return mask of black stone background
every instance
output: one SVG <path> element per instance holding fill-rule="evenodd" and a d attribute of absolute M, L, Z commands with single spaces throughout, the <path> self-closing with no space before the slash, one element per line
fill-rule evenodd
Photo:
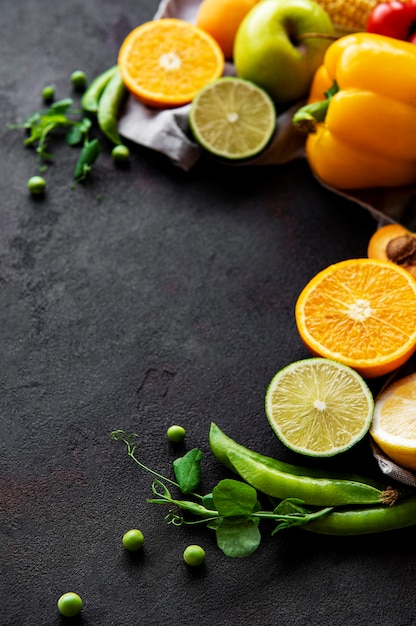
<path fill-rule="evenodd" d="M 66 0 L 2 0 L 0 17 L 1 163 L 0 287 L 1 291 L 0 622 L 3 626 L 54 626 L 70 622 L 57 614 L 56 601 L 64 591 L 75 590 L 84 598 L 83 615 L 70 623 L 88 626 L 174 625 L 309 626 L 406 626 L 416 623 L 414 588 L 416 548 L 412 529 L 364 537 L 336 538 L 317 536 L 298 530 L 270 537 L 271 527 L 263 526 L 263 543 L 248 559 L 228 559 L 217 549 L 213 532 L 200 527 L 173 528 L 163 523 L 163 509 L 146 503 L 152 479 L 127 457 L 123 444 L 110 441 L 109 432 L 119 427 L 141 433 L 140 458 L 163 473 L 170 473 L 172 460 L 194 446 L 204 451 L 202 491 L 208 492 L 218 479 L 229 476 L 210 453 L 207 437 L 211 419 L 239 442 L 263 453 L 301 464 L 318 465 L 285 449 L 271 432 L 263 409 L 265 390 L 275 372 L 290 362 L 309 356 L 298 337 L 294 317 L 295 300 L 308 279 L 330 263 L 366 255 L 366 245 L 377 224 L 364 210 L 320 188 L 303 160 L 275 168 L 236 170 L 204 161 L 185 174 L 161 155 L 133 145 L 130 167 L 119 172 L 113 165 L 108 142 L 88 183 L 71 190 L 71 177 L 77 153 L 57 139 L 51 146 L 56 160 L 46 173 L 48 192 L 41 201 L 27 194 L 26 180 L 36 172 L 35 154 L 23 146 L 23 132 L 6 130 L 6 124 L 23 118 L 41 106 L 40 91 L 45 84 L 56 84 L 57 98 L 71 95 L 70 72 L 82 68 L 92 78 L 115 62 L 120 42 L 132 28 L 154 16 L 156 0 Z M 319 465 L 378 475 L 366 440 L 350 452 Z M 146 537 L 143 551 L 133 558 L 120 545 L 123 532 L 138 526 Z M 200 543 L 207 550 L 206 564 L 193 571 L 184 565 L 181 552 L 190 543 Z M 171 423 L 184 424 L 188 433 L 183 447 L 169 444 L 164 433 Z"/>

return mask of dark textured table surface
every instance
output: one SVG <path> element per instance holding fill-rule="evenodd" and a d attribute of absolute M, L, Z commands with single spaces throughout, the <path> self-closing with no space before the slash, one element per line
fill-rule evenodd
<path fill-rule="evenodd" d="M 69 74 L 81 68 L 92 78 L 114 63 L 121 40 L 135 26 L 153 17 L 157 0 L 66 0 L 18 0 L 1 3 L 0 48 L 2 187 L 0 233 L 1 346 L 0 485 L 0 625 L 5 626 L 59 625 L 64 623 L 55 606 L 60 594 L 76 590 L 84 600 L 82 615 L 70 623 L 92 626 L 236 625 L 247 626 L 408 626 L 416 623 L 414 588 L 416 550 L 413 529 L 366 537 L 330 538 L 294 530 L 271 537 L 266 525 L 260 547 L 249 559 L 227 559 L 216 546 L 214 532 L 199 526 L 177 528 L 163 524 L 164 509 L 147 503 L 152 479 L 127 457 L 123 444 L 110 441 L 109 432 L 118 428 L 141 433 L 140 459 L 169 475 L 172 460 L 195 446 L 204 452 L 202 488 L 207 491 L 227 473 L 210 453 L 207 434 L 212 420 L 241 443 L 266 454 L 299 463 L 299 459 L 281 446 L 269 427 L 264 412 L 264 393 L 273 375 L 287 363 L 308 356 L 297 334 L 293 310 L 298 293 L 311 277 L 330 263 L 366 254 L 366 245 L 377 224 L 363 209 L 321 188 L 303 160 L 274 168 L 235 170 L 202 161 L 187 174 L 171 164 L 165 157 L 133 144 L 130 168 L 116 170 L 107 143 L 88 183 L 70 189 L 75 152 L 58 141 L 53 144 L 55 163 L 47 170 L 48 192 L 38 201 L 28 195 L 25 181 L 36 172 L 35 154 L 23 146 L 23 133 L 5 127 L 40 107 L 40 89 L 54 83 L 58 97 L 71 95 Z M 366 440 L 349 453 L 323 463 L 326 467 L 378 474 Z M 146 535 L 143 551 L 135 558 L 122 550 L 121 535 L 136 526 Z M 206 564 L 198 570 L 186 568 L 181 555 L 188 543 L 199 543 L 206 549 Z M 166 428 L 176 422 L 188 429 L 184 445 L 174 448 L 165 437 Z"/>

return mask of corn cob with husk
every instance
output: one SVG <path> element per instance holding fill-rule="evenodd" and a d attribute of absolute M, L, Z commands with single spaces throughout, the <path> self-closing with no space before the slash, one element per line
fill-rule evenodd
<path fill-rule="evenodd" d="M 318 4 L 322 6 L 330 17 L 335 27 L 340 30 L 351 31 L 365 31 L 368 18 L 374 7 L 384 0 L 316 0 Z"/>

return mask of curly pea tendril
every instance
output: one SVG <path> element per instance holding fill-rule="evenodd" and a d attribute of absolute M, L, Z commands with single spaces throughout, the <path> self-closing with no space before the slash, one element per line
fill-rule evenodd
<path fill-rule="evenodd" d="M 122 430 L 115 430 L 110 435 L 113 440 L 123 442 L 126 446 L 128 456 L 139 466 L 154 476 L 151 489 L 154 497 L 147 500 L 148 503 L 175 506 L 180 512 L 171 508 L 164 518 L 165 522 L 173 526 L 205 523 L 207 527 L 215 531 L 218 546 L 228 556 L 248 556 L 260 545 L 261 537 L 258 526 L 261 519 L 268 519 L 277 522 L 272 534 L 284 528 L 306 524 L 332 512 L 332 507 L 327 507 L 317 510 L 310 510 L 304 507 L 304 502 L 296 498 L 288 498 L 281 502 L 271 511 L 261 510 L 256 489 L 244 482 L 232 479 L 225 479 L 218 482 L 210 493 L 203 496 L 195 492 L 199 485 L 201 476 L 200 471 L 202 452 L 196 448 L 188 452 L 182 457 L 172 462 L 176 481 L 171 479 L 148 467 L 137 458 L 138 437 L 137 433 L 127 433 Z M 182 493 L 190 494 L 195 500 L 178 499 L 173 497 L 167 485 L 174 487 Z M 185 515 L 192 515 L 190 519 Z"/>
<path fill-rule="evenodd" d="M 371 534 L 416 525 L 416 497 L 413 492 L 400 492 L 390 487 L 382 491 L 370 484 L 328 476 L 306 475 L 304 468 L 288 465 L 262 456 L 236 443 L 212 423 L 210 435 L 210 446 L 215 455 L 229 469 L 233 469 L 242 480 L 226 479 L 220 480 L 209 493 L 203 496 L 196 493 L 200 481 L 202 453 L 197 447 L 172 463 L 176 481 L 170 479 L 149 468 L 137 459 L 138 435 L 115 430 L 111 435 L 113 439 L 123 441 L 127 447 L 128 454 L 136 463 L 154 476 L 152 487 L 153 498 L 146 500 L 150 503 L 174 505 L 165 516 L 165 522 L 174 526 L 203 523 L 215 532 L 218 546 L 228 556 L 247 556 L 256 550 L 261 540 L 259 524 L 263 518 L 276 522 L 272 535 L 283 529 L 300 526 L 309 531 L 322 534 L 343 535 Z M 167 485 L 177 488 L 180 492 L 190 494 L 194 500 L 177 499 L 173 497 Z M 274 507 L 272 510 L 263 510 L 258 499 L 258 493 L 268 496 Z M 361 494 L 362 489 L 370 494 L 370 502 Z M 314 487 L 320 499 L 315 501 Z M 325 496 L 325 502 L 321 501 L 323 492 Z M 355 497 L 350 503 L 351 492 Z"/>

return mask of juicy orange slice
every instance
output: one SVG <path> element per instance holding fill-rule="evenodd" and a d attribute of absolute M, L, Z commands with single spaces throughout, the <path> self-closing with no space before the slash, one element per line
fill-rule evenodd
<path fill-rule="evenodd" d="M 147 105 L 159 108 L 181 106 L 191 101 L 196 93 L 204 86 L 222 75 L 224 68 L 224 56 L 220 47 L 211 35 L 192 24 L 176 18 L 163 18 L 142 24 L 129 33 L 123 42 L 119 51 L 118 60 L 119 69 L 125 85 L 134 96 Z"/>
<path fill-rule="evenodd" d="M 299 335 L 312 354 L 332 359 L 353 368 L 365 377 L 377 377 L 392 371 L 407 361 L 416 349 L 416 281 L 408 272 L 392 262 L 375 259 L 351 259 L 331 265 L 316 275 L 306 286 L 301 293 L 296 304 L 295 314 Z"/>
<path fill-rule="evenodd" d="M 376 398 L 375 407 L 370 433 L 381 449 L 396 463 L 405 468 L 416 471 L 416 372 L 391 384 Z"/>

